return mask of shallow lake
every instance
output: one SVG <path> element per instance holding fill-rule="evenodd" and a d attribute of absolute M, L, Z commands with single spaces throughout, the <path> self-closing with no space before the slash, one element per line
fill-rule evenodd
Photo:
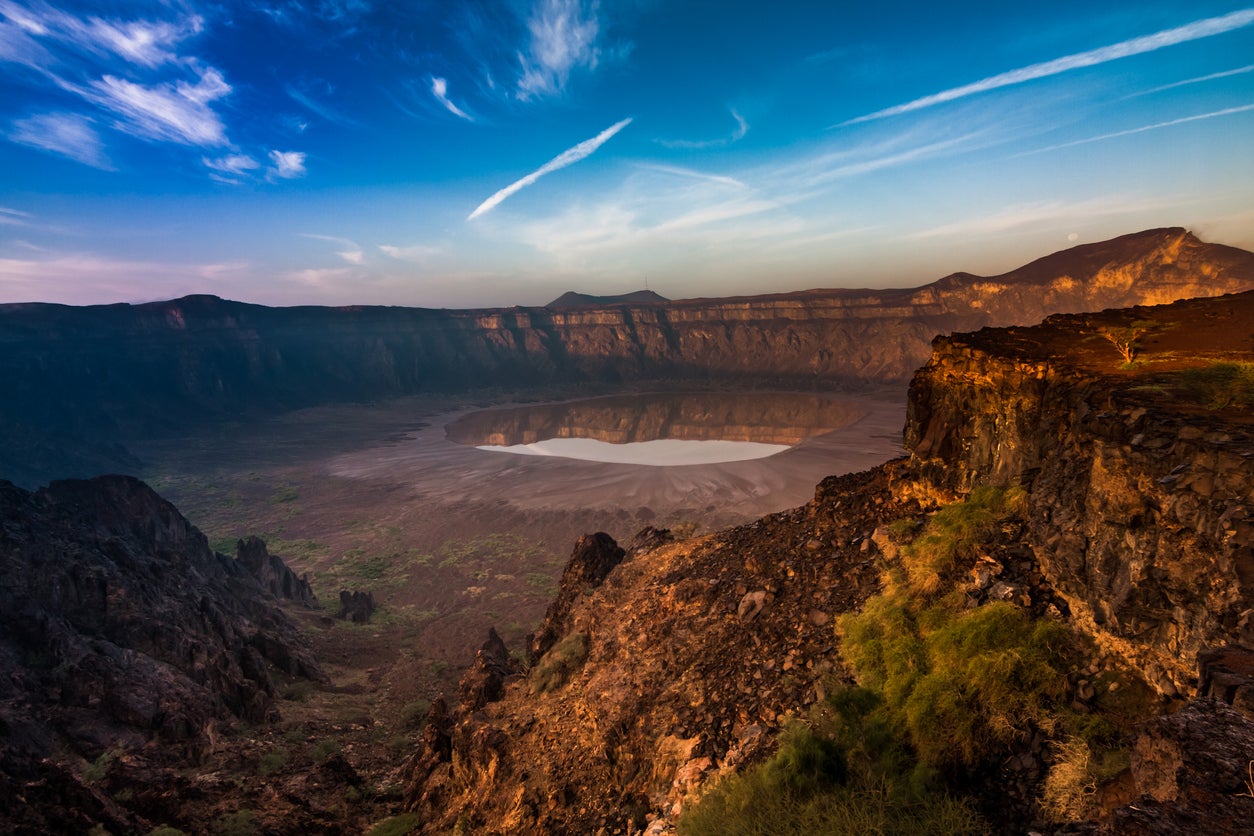
<path fill-rule="evenodd" d="M 523 455 L 552 456 L 595 462 L 670 467 L 744 461 L 765 458 L 786 451 L 808 439 L 840 430 L 866 417 L 867 410 L 854 402 L 801 393 L 647 393 L 479 411 L 461 417 L 446 426 L 448 439 L 486 451 Z"/>

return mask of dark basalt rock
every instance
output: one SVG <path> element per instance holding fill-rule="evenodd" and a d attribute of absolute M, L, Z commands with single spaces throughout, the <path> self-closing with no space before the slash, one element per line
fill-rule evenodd
<path fill-rule="evenodd" d="M 368 623 L 375 609 L 375 604 L 372 593 L 368 591 L 358 591 L 340 590 L 340 611 L 338 617 L 345 620 L 349 620 L 355 623 Z"/>
<path fill-rule="evenodd" d="M 256 723 L 276 718 L 275 689 L 269 672 L 273 665 L 291 674 L 319 679 L 323 676 L 293 624 L 242 565 L 210 550 L 204 537 L 170 504 L 137 479 L 119 476 L 55 482 L 34 494 L 0 481 L 0 753 L 0 784 L 35 784 L 64 799 L 65 810 L 47 809 L 31 790 L 4 807 L 9 821 L 42 820 L 55 830 L 72 825 L 71 813 L 106 822 L 125 819 L 125 812 L 98 801 L 92 788 L 61 786 L 75 781 L 56 761 L 76 755 L 90 761 L 114 747 L 135 748 L 159 741 L 158 753 L 176 760 L 195 755 L 206 744 L 205 733 L 214 722 L 234 716 Z"/>
<path fill-rule="evenodd" d="M 476 655 L 475 660 L 460 680 L 460 709 L 462 713 L 472 712 L 500 698 L 503 692 L 505 680 L 514 672 L 512 667 L 508 649 L 494 628 L 490 628 L 488 638 Z"/>
<path fill-rule="evenodd" d="M 293 601 L 307 607 L 316 608 L 319 604 L 308 581 L 307 575 L 298 577 L 279 557 L 269 554 L 264 540 L 255 536 L 249 536 L 237 542 L 236 560 L 242 565 L 257 579 L 261 586 L 277 598 Z"/>
<path fill-rule="evenodd" d="M 611 571 L 621 563 L 627 553 L 604 531 L 580 537 L 564 570 L 555 599 L 550 606 L 540 629 L 528 638 L 528 654 L 533 664 L 569 631 L 569 614 L 576 600 L 590 590 L 600 586 Z"/>

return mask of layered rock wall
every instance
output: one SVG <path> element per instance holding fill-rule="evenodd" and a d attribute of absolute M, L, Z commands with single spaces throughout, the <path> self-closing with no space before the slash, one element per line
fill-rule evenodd
<path fill-rule="evenodd" d="M 1059 317 L 1048 324 L 1053 336 L 1045 341 L 1042 329 L 991 331 L 936 340 L 933 358 L 912 382 L 906 440 L 920 469 L 940 490 L 960 494 L 979 484 L 1027 486 L 1031 505 L 1030 543 L 1050 583 L 1065 598 L 1077 623 L 1103 646 L 1134 664 L 1166 696 L 1191 692 L 1196 686 L 1196 655 L 1205 648 L 1251 639 L 1254 583 L 1254 469 L 1250 458 L 1254 440 L 1241 410 L 1222 412 L 1199 406 L 1181 408 L 1179 393 L 1166 390 L 1166 378 L 1117 369 L 1115 353 L 1102 345 L 1100 317 Z M 1151 317 L 1166 322 L 1191 321 L 1221 307 L 1219 300 L 1132 311 L 1124 318 Z M 1224 307 L 1237 313 L 1233 325 L 1254 323 L 1254 296 L 1243 294 Z M 1087 344 L 1093 361 L 1081 356 Z"/>

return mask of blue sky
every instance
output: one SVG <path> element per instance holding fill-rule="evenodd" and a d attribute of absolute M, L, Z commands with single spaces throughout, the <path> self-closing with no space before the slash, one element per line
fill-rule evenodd
<path fill-rule="evenodd" d="M 460 307 L 542 304 L 568 289 L 614 294 L 647 286 L 672 298 L 834 287 L 915 286 L 959 269 L 990 275 L 1067 246 L 1155 226 L 1184 225 L 1210 240 L 1254 249 L 1254 8 L 1225 2 L 881 3 L 876 4 L 533 0 L 397 3 L 374 0 L 208 3 L 188 0 L 70 3 L 0 0 L 0 301 L 115 302 L 205 293 L 269 304 L 391 304 Z"/>

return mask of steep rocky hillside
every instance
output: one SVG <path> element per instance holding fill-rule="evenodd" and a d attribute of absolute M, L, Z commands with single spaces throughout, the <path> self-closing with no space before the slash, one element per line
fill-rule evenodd
<path fill-rule="evenodd" d="M 1051 313 L 1159 302 L 1254 288 L 1254 253 L 1202 242 L 1183 229 L 1161 229 L 1063 251 L 998 277 L 956 274 L 920 288 L 896 290 L 818 290 L 754 297 L 625 303 L 596 307 L 456 311 L 374 307 L 326 308 L 269 308 L 202 296 L 138 305 L 75 307 L 36 304 L 0 305 L 0 476 L 29 486 L 52 477 L 133 468 L 117 441 L 215 420 L 245 418 L 319 403 L 366 400 L 484 386 L 697 379 L 768 379 L 781 386 L 905 380 L 928 356 L 933 335 L 984 326 L 1034 322 Z"/>
<path fill-rule="evenodd" d="M 406 802 L 422 832 L 665 833 L 684 817 L 704 787 L 768 756 L 789 717 L 810 717 L 852 679 L 836 624 L 880 590 L 945 596 L 958 610 L 1049 625 L 1044 634 L 1072 637 L 1053 650 L 1071 666 L 1043 682 L 1056 715 L 1100 739 L 1105 767 L 1081 766 L 1072 797 L 1060 790 L 1076 739 L 1053 722 L 1025 723 L 978 759 L 956 760 L 944 771 L 951 791 L 971 795 L 995 829 L 1159 833 L 1242 833 L 1254 809 L 1244 780 L 1254 734 L 1254 664 L 1239 649 L 1204 654 L 1200 695 L 1232 702 L 1237 711 L 1203 698 L 1160 720 L 1199 692 L 1199 652 L 1254 642 L 1254 520 L 1254 293 L 1156 307 L 1057 317 L 1038 327 L 983 330 L 936 340 L 933 357 L 912 383 L 907 441 L 913 455 L 862 474 L 825 480 L 807 506 L 696 540 L 677 542 L 648 529 L 624 550 L 602 534 L 579 542 L 545 623 L 526 649 L 531 667 L 525 674 L 493 635 L 453 696 L 433 708 L 422 748 L 409 760 Z M 976 488 L 1014 490 L 1015 500 L 970 549 L 920 572 L 914 540 L 932 536 L 940 506 L 980 495 Z"/>
<path fill-rule="evenodd" d="M 112 833 L 146 832 L 153 826 L 131 810 L 177 809 L 187 788 L 174 770 L 198 762 L 231 720 L 264 723 L 277 717 L 276 677 L 322 680 L 320 668 L 295 627 L 263 584 L 306 604 L 314 603 L 303 585 L 256 540 L 241 541 L 239 561 L 210 551 L 204 536 L 147 486 L 128 477 L 103 477 L 91 481 L 58 481 L 34 494 L 0 481 L 0 832 L 43 833 L 87 832 L 93 823 L 104 823 Z M 131 774 L 128 805 L 99 783 L 124 751 L 127 762 L 116 769 Z"/>

